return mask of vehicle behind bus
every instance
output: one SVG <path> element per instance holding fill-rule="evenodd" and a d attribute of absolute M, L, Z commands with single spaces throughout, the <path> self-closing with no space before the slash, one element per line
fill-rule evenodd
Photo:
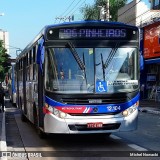
<path fill-rule="evenodd" d="M 9 70 L 8 73 L 8 89 L 10 101 L 15 105 L 16 105 L 16 88 L 15 73 L 15 64 L 12 64 L 12 65 Z"/>

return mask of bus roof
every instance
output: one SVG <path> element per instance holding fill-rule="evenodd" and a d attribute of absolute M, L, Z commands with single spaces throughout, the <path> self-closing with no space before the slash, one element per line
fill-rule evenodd
<path fill-rule="evenodd" d="M 105 21 L 93 20 L 91 21 L 87 20 L 85 21 L 81 21 L 67 22 L 62 23 L 58 24 L 51 25 L 47 25 L 46 28 L 55 27 L 60 26 L 64 26 L 72 24 L 73 25 L 77 25 L 75 24 L 80 25 L 80 24 L 83 25 L 87 25 L 92 24 L 90 25 L 95 24 L 102 24 L 106 25 L 104 24 L 109 25 L 115 25 L 128 26 L 138 28 L 136 26 L 132 26 L 127 24 L 125 24 L 121 22 L 111 22 Z"/>
<path fill-rule="evenodd" d="M 91 26 L 95 25 L 93 26 L 98 25 L 106 25 L 113 26 L 111 25 L 115 26 L 114 25 L 127 27 L 135 29 L 139 29 L 137 28 L 139 27 L 133 26 L 119 22 L 110 22 L 106 21 L 94 20 L 90 21 L 86 20 L 87 21 L 82 21 L 66 22 L 58 24 L 46 25 L 33 40 L 27 45 L 17 58 L 20 56 L 21 57 L 26 50 L 27 50 L 43 36 L 45 35 L 48 29 L 53 28 L 66 26 L 73 25 L 73 26 L 76 25 L 74 26 L 79 25 L 93 25 Z"/>

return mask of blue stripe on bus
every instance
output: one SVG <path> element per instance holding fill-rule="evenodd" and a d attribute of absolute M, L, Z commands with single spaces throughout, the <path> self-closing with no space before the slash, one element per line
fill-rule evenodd
<path fill-rule="evenodd" d="M 121 112 L 125 110 L 130 107 L 138 101 L 140 96 L 138 93 L 133 99 L 127 102 L 123 103 L 116 104 L 96 105 L 67 105 L 57 102 L 46 96 L 45 97 L 45 102 L 49 105 L 53 107 L 78 107 L 78 106 L 82 107 L 82 106 L 87 108 L 84 110 L 89 111 L 85 113 L 95 113 L 94 109 L 95 109 L 95 108 L 99 110 L 96 113 L 108 113 Z"/>

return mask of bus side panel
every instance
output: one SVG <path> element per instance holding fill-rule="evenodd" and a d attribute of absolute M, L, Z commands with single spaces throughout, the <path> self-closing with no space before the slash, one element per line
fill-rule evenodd
<path fill-rule="evenodd" d="M 23 97 L 22 95 L 23 98 L 22 105 L 24 108 L 24 114 L 27 114 L 26 103 L 26 58 L 27 57 L 23 58 Z"/>
<path fill-rule="evenodd" d="M 44 100 L 43 99 L 44 95 L 42 94 L 44 94 L 44 90 L 43 85 L 44 87 L 43 81 L 42 70 L 41 72 L 40 67 L 38 64 L 38 108 L 39 122 L 39 127 L 43 127 L 44 125 L 44 117 L 43 112 Z"/>
<path fill-rule="evenodd" d="M 20 62 L 16 63 L 15 73 L 16 77 L 15 75 L 16 79 L 15 80 L 16 86 L 16 104 L 19 109 L 20 107 L 19 94 L 19 63 Z"/>
<path fill-rule="evenodd" d="M 15 70 L 16 66 L 14 64 L 12 67 L 12 102 L 15 106 L 16 102 L 16 75 Z"/>

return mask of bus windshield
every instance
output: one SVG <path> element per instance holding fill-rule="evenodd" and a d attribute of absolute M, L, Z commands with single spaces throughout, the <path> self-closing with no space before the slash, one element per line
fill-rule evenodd
<path fill-rule="evenodd" d="M 116 47 L 110 48 L 112 47 L 104 48 L 74 48 L 76 57 L 70 47 L 66 48 L 47 48 L 45 56 L 45 88 L 51 91 L 61 93 L 107 93 L 132 92 L 138 89 L 138 81 L 139 77 L 138 76 L 139 72 L 138 67 L 139 63 L 138 62 L 138 52 L 137 48 L 128 48 L 122 47 L 124 48 L 114 46 Z"/>

